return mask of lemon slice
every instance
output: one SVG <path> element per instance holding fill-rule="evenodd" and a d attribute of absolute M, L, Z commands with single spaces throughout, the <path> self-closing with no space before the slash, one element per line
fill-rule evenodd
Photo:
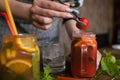
<path fill-rule="evenodd" d="M 16 51 L 13 49 L 8 49 L 4 50 L 6 51 L 6 58 L 9 59 L 14 58 L 16 55 Z"/>
<path fill-rule="evenodd" d="M 6 66 L 13 71 L 19 74 L 22 74 L 23 73 L 28 69 L 32 67 L 32 65 L 29 61 L 18 59 L 14 60 L 12 60 L 7 63 Z"/>
<path fill-rule="evenodd" d="M 18 47 L 23 50 L 28 52 L 32 52 L 31 53 L 36 51 L 35 45 L 36 47 L 37 43 L 36 45 L 35 42 L 33 38 L 16 38 L 15 41 Z"/>

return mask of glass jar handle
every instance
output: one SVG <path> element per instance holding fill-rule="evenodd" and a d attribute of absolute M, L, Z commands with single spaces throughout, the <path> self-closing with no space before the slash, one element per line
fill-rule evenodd
<path fill-rule="evenodd" d="M 86 74 L 87 70 L 88 60 L 88 46 L 86 44 L 82 44 L 81 49 L 81 73 Z"/>

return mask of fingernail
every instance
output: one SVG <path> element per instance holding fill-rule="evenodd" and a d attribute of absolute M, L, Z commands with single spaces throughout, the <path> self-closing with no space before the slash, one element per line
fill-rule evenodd
<path fill-rule="evenodd" d="M 69 14 L 65 16 L 68 16 L 66 17 L 72 18 L 74 16 L 70 14 Z"/>
<path fill-rule="evenodd" d="M 72 12 L 72 8 L 71 10 L 69 7 L 65 9 L 67 10 L 65 11 Z"/>

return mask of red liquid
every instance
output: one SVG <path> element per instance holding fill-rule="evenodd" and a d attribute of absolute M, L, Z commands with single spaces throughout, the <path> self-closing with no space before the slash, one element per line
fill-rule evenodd
<path fill-rule="evenodd" d="M 94 77 L 96 73 L 96 63 L 97 47 L 97 43 L 95 39 L 95 35 L 93 38 L 93 36 L 91 37 L 87 36 L 83 37 L 85 36 L 81 36 L 81 38 L 77 38 L 79 37 L 75 38 L 74 36 L 72 43 L 72 52 L 71 56 L 72 54 L 72 59 L 71 68 L 73 76 L 84 77 Z"/>

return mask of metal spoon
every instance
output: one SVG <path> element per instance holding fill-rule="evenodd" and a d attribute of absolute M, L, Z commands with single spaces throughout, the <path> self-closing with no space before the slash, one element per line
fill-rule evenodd
<path fill-rule="evenodd" d="M 74 9 L 72 12 L 70 12 L 73 16 L 73 18 L 72 19 L 76 21 L 79 25 L 81 27 L 85 25 L 84 23 L 79 20 L 80 18 L 77 13 L 76 11 L 75 13 Z M 57 0 L 62 4 L 64 4 L 64 2 L 60 0 Z"/>
<path fill-rule="evenodd" d="M 73 18 L 79 25 L 81 27 L 85 25 L 81 20 L 80 22 L 80 18 L 75 11 L 72 11 L 71 13 L 73 16 L 72 20 Z"/>

